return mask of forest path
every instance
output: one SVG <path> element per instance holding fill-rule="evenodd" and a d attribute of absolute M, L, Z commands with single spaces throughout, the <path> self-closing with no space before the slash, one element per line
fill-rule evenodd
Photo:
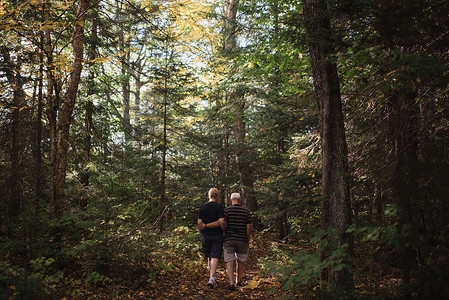
<path fill-rule="evenodd" d="M 250 255 L 245 270 L 244 277 L 245 285 L 237 288 L 236 292 L 228 290 L 228 282 L 225 270 L 225 263 L 221 260 L 218 267 L 216 278 L 219 286 L 215 289 L 210 289 L 207 285 L 209 277 L 207 267 L 202 273 L 193 276 L 184 275 L 174 276 L 158 277 L 156 286 L 151 290 L 147 290 L 140 294 L 140 299 L 170 299 L 298 299 L 286 291 L 282 290 L 279 284 L 271 274 L 263 273 L 257 263 L 259 258 L 269 255 L 269 248 L 266 242 L 258 245 L 251 245 L 250 250 Z"/>
<path fill-rule="evenodd" d="M 154 281 L 146 280 L 140 280 L 132 282 L 123 282 L 114 284 L 97 286 L 81 284 L 75 291 L 77 295 L 63 299 L 79 300 L 102 299 L 113 300 L 136 299 L 140 300 L 191 299 L 199 300 L 220 299 L 259 299 L 263 300 L 268 299 L 290 300 L 295 299 L 306 299 L 299 295 L 295 295 L 288 291 L 284 291 L 281 286 L 271 274 L 263 272 L 258 263 L 259 259 L 270 256 L 270 246 L 272 242 L 267 238 L 255 239 L 251 240 L 250 251 L 244 274 L 244 285 L 237 287 L 235 291 L 229 290 L 224 261 L 220 260 L 216 275 L 218 288 L 210 289 L 207 285 L 209 278 L 209 273 L 205 261 L 199 261 L 187 260 L 179 262 L 185 266 L 192 265 L 194 269 L 178 268 L 178 270 L 168 270 L 157 274 Z"/>

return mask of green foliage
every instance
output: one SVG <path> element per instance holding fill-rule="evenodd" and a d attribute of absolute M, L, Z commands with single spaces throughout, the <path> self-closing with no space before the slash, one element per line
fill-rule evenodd
<path fill-rule="evenodd" d="M 11 228 L 15 228 L 8 237 L 3 237 L 0 249 L 2 255 L 0 280 L 3 294 L 22 299 L 50 298 L 54 295 L 60 297 L 73 293 L 81 293 L 83 288 L 81 282 L 94 285 L 105 284 L 111 284 L 116 281 L 153 280 L 159 266 L 151 264 L 152 256 L 155 252 L 157 236 L 152 226 L 148 222 L 150 201 L 138 201 L 127 204 L 107 203 L 96 202 L 92 201 L 86 210 L 74 210 L 70 213 L 64 214 L 61 218 L 53 220 L 43 217 L 48 212 L 45 207 L 33 213 L 34 221 L 30 218 L 23 218 L 22 224 Z"/>
<path fill-rule="evenodd" d="M 280 238 L 284 238 L 288 235 L 289 239 L 308 239 L 308 236 L 318 227 L 320 214 L 319 209 L 320 205 L 319 188 L 318 173 L 314 170 L 300 172 L 295 168 L 282 166 L 273 170 L 269 177 L 265 178 L 258 182 L 259 188 L 259 198 L 260 208 L 257 214 L 261 221 L 268 229 L 276 231 L 280 233 Z"/>
<path fill-rule="evenodd" d="M 271 246 L 272 256 L 261 259 L 260 262 L 265 271 L 269 272 L 274 274 L 282 284 L 282 287 L 287 290 L 293 290 L 309 297 L 317 296 L 320 292 L 317 290 L 322 272 L 327 269 L 338 271 L 350 267 L 346 262 L 350 261 L 351 257 L 348 257 L 347 245 L 337 246 L 332 237 L 332 235 L 336 233 L 316 231 L 315 235 L 310 241 L 310 246 L 306 249 L 301 249 L 287 244 L 273 243 Z M 323 254 L 325 258 L 322 259 Z"/>
<path fill-rule="evenodd" d="M 196 228 L 193 229 L 185 226 L 180 226 L 173 229 L 170 235 L 163 237 L 157 242 L 158 246 L 157 249 L 153 254 L 156 258 L 158 267 L 164 272 L 175 272 L 178 274 L 183 274 L 180 276 L 195 276 L 203 272 L 204 266 L 200 235 Z"/>
<path fill-rule="evenodd" d="M 5 299 L 36 299 L 33 297 L 44 297 L 44 295 L 50 295 L 51 289 L 46 290 L 43 286 L 43 276 L 39 273 L 33 273 L 23 268 L 13 264 L 7 260 L 0 260 L 0 292 L 4 300 Z"/>

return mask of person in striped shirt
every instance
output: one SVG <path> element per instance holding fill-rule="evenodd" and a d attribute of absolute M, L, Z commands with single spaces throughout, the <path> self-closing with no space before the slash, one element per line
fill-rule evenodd
<path fill-rule="evenodd" d="M 230 283 L 229 290 L 234 290 L 236 289 L 235 285 L 239 286 L 243 285 L 242 277 L 243 277 L 245 263 L 247 259 L 249 251 L 249 244 L 251 228 L 251 222 L 250 213 L 248 209 L 242 206 L 240 202 L 240 193 L 231 193 L 231 206 L 226 207 L 224 211 L 224 217 L 226 224 L 224 243 L 224 258 L 226 266 L 227 275 Z M 236 271 L 237 275 L 234 281 L 234 261 L 236 261 Z"/>

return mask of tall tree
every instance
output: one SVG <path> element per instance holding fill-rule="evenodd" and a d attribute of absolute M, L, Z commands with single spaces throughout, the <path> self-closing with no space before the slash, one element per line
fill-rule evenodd
<path fill-rule="evenodd" d="M 91 33 L 89 43 L 88 61 L 89 71 L 87 86 L 87 98 L 84 104 L 85 111 L 84 130 L 82 169 L 80 179 L 81 184 L 85 187 L 89 187 L 89 179 L 90 175 L 88 166 L 90 162 L 91 154 L 91 145 L 93 125 L 93 102 L 92 97 L 95 93 L 95 65 L 94 61 L 97 56 L 96 50 L 98 41 L 98 11 L 96 7 L 92 10 Z M 80 201 L 80 207 L 87 207 L 87 198 L 83 197 Z"/>
<path fill-rule="evenodd" d="M 22 206 L 22 190 L 23 172 L 24 136 L 21 134 L 24 130 L 24 114 L 26 106 L 26 94 L 24 90 L 24 80 L 22 77 L 22 58 L 19 56 L 14 63 L 8 50 L 6 47 L 2 47 L 3 66 L 2 70 L 6 75 L 7 80 L 12 87 L 13 99 L 11 110 L 10 135 L 9 159 L 10 159 L 9 175 L 7 179 L 7 185 L 8 191 L 7 195 L 8 203 L 8 215 L 15 216 L 19 214 Z"/>
<path fill-rule="evenodd" d="M 37 80 L 37 99 L 33 102 L 38 104 L 34 105 L 37 109 L 34 122 L 34 136 L 32 144 L 33 150 L 33 155 L 35 163 L 34 167 L 35 173 L 35 190 L 36 200 L 40 200 L 44 197 L 43 188 L 44 177 L 43 166 L 42 146 L 43 126 L 43 120 L 44 100 L 43 96 L 44 66 L 44 57 L 42 52 L 39 53 L 39 70 Z M 43 35 L 41 33 L 40 39 L 42 44 L 43 39 Z"/>
<path fill-rule="evenodd" d="M 73 53 L 73 57 L 72 69 L 66 90 L 63 98 L 61 110 L 58 112 L 59 100 L 58 91 L 59 87 L 54 78 L 53 48 L 51 38 L 51 30 L 49 25 L 46 26 L 45 35 L 45 48 L 47 59 L 48 76 L 47 99 L 47 113 L 50 119 L 51 166 L 50 177 L 50 203 L 56 216 L 61 216 L 64 211 L 65 190 L 66 176 L 68 157 L 70 126 L 73 118 L 72 114 L 77 98 L 78 86 L 80 81 L 83 64 L 84 32 L 84 23 L 90 0 L 79 0 L 74 25 L 72 39 Z M 46 13 L 46 22 L 51 23 L 50 16 L 51 6 L 48 0 L 44 4 L 44 10 Z"/>
<path fill-rule="evenodd" d="M 122 100 L 123 106 L 123 116 L 125 131 L 125 136 L 128 141 L 130 132 L 129 128 L 130 124 L 130 101 L 131 91 L 130 76 L 131 38 L 131 21 L 132 15 L 128 14 L 129 12 L 129 3 L 120 0 L 117 2 L 118 10 L 117 15 L 119 23 L 119 30 L 118 34 L 119 38 L 119 43 L 121 75 L 120 79 L 121 83 Z"/>
<path fill-rule="evenodd" d="M 246 105 L 243 91 L 233 88 L 229 94 L 229 99 L 234 119 L 232 126 L 236 145 L 236 160 L 240 181 L 240 186 L 243 202 L 251 211 L 256 211 L 258 208 L 257 200 L 254 194 L 254 183 L 253 172 L 251 162 L 248 156 L 248 150 L 245 141 L 246 134 L 245 115 L 245 109 Z M 226 0 L 224 12 L 223 46 L 225 55 L 230 61 L 235 54 L 237 51 L 236 25 L 237 8 L 239 4 L 239 0 Z M 235 70 L 231 70 L 230 73 L 235 72 Z"/>
<path fill-rule="evenodd" d="M 350 257 L 352 250 L 352 236 L 346 232 L 351 223 L 351 211 L 348 176 L 347 149 L 345 137 L 345 129 L 343 117 L 338 74 L 336 64 L 332 56 L 334 52 L 330 21 L 325 0 L 302 0 L 313 76 L 313 82 L 318 110 L 322 152 L 322 191 L 324 199 L 322 205 L 322 229 L 327 230 L 337 230 L 338 237 L 334 241 L 341 247 L 347 246 L 346 253 Z M 348 264 L 341 270 L 337 271 L 330 267 L 323 274 L 323 280 L 332 285 L 345 288 L 352 288 L 353 284 L 352 276 Z"/>

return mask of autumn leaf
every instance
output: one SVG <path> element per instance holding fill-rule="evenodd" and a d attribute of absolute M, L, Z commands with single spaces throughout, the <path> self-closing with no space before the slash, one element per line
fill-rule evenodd
<path fill-rule="evenodd" d="M 261 281 L 262 280 L 253 280 L 248 283 L 247 287 L 251 289 L 255 289 L 260 285 Z"/>

